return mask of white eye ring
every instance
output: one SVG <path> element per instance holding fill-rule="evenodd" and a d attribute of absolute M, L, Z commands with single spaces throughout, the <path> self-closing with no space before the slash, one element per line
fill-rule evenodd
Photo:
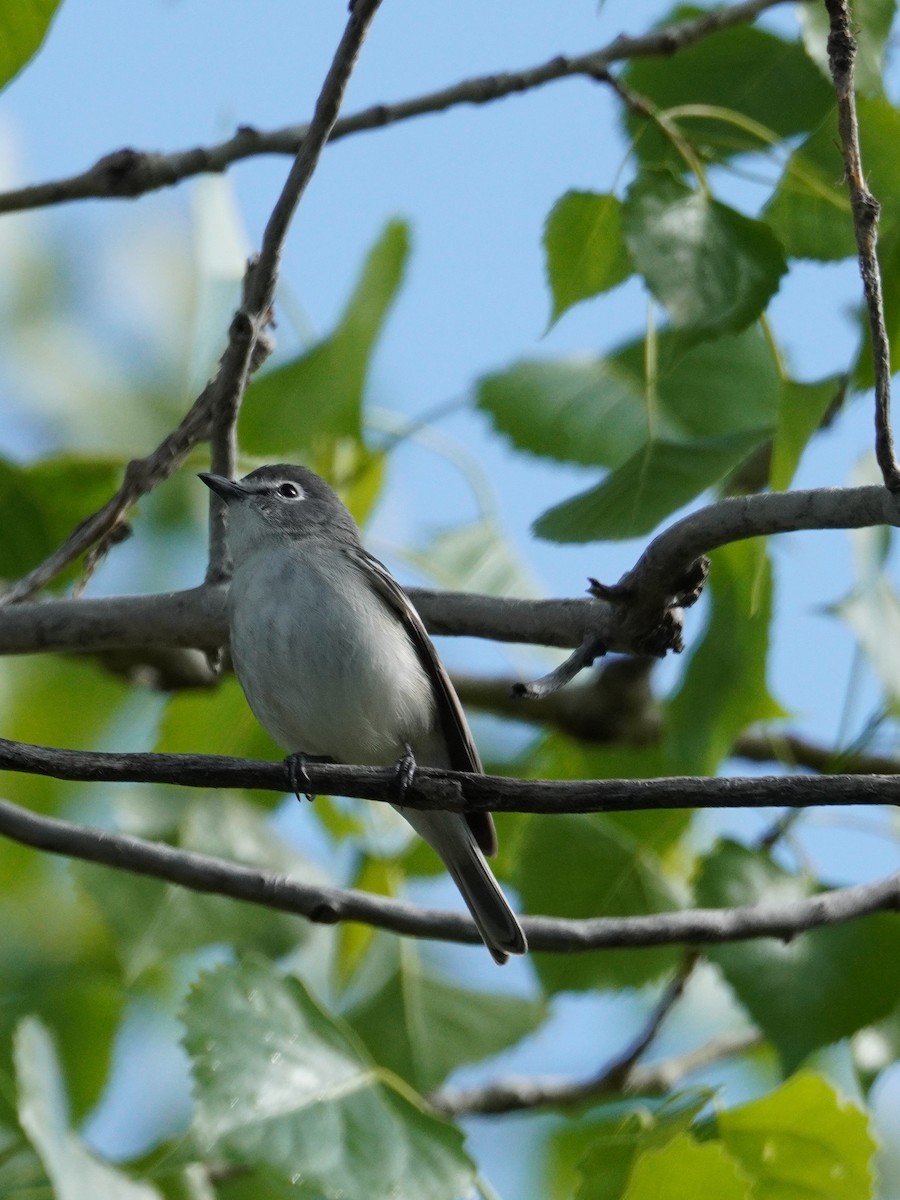
<path fill-rule="evenodd" d="M 286 499 L 294 499 L 302 497 L 302 493 L 296 485 L 290 482 L 282 482 L 276 489 L 276 494 L 280 497 Z"/>

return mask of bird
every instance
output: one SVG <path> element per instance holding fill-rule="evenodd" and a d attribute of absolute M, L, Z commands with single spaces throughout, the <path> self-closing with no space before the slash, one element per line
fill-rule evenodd
<path fill-rule="evenodd" d="M 415 764 L 483 774 L 483 766 L 456 691 L 415 607 L 387 568 L 365 549 L 352 514 L 325 480 L 304 465 L 276 464 L 259 467 L 239 480 L 205 472 L 198 476 L 227 505 L 227 544 L 234 566 L 227 599 L 233 667 L 250 707 L 261 724 L 290 755 L 354 765 L 398 765 L 398 779 Z M 498 849 L 491 813 L 457 813 L 419 810 L 398 804 L 394 806 L 443 861 L 472 916 L 481 937 L 496 962 L 527 952 L 526 936 L 485 859 Z"/>

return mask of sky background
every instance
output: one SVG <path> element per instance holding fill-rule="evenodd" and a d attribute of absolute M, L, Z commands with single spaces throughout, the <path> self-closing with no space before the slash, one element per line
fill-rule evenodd
<path fill-rule="evenodd" d="M 549 297 L 544 278 L 540 233 L 551 206 L 569 189 L 621 190 L 630 177 L 616 102 L 607 88 L 575 78 L 481 107 L 468 106 L 346 139 L 327 149 L 291 229 L 285 256 L 278 333 L 279 357 L 295 353 L 310 335 L 327 332 L 341 311 L 367 250 L 391 217 L 410 221 L 413 247 L 407 277 L 375 357 L 368 395 L 375 421 L 415 418 L 458 399 L 461 406 L 436 424 L 434 435 L 393 455 L 386 491 L 367 537 L 406 580 L 415 578 L 395 551 L 403 545 L 426 546 L 436 530 L 475 516 L 475 500 L 461 463 L 490 481 L 502 526 L 542 594 L 582 595 L 589 574 L 612 582 L 636 560 L 644 543 L 562 547 L 531 538 L 530 525 L 546 508 L 596 481 L 596 472 L 512 454 L 484 418 L 463 408 L 477 378 L 524 358 L 596 353 L 642 332 L 647 300 L 636 282 L 571 311 L 548 333 Z M 241 162 L 222 180 L 200 179 L 136 201 L 86 202 L 0 221 L 0 259 L 8 282 L 35 246 L 62 247 L 79 308 L 20 330 L 0 376 L 6 452 L 22 458 L 66 442 L 142 455 L 155 444 L 124 401 L 134 367 L 153 372 L 185 408 L 221 350 L 244 255 L 256 245 L 290 163 L 275 156 Z M 76 173 L 115 148 L 173 150 L 220 140 L 242 123 L 270 129 L 307 120 L 345 21 L 345 5 L 321 0 L 131 0 L 65 0 L 42 51 L 5 93 L 0 108 L 0 184 L 12 186 Z M 343 113 L 433 90 L 472 76 L 534 65 L 557 55 L 597 49 L 620 33 L 640 33 L 669 6 L 640 0 L 546 2 L 385 0 L 351 82 Z M 847 705 L 855 649 L 850 632 L 826 610 L 852 587 L 848 537 L 843 532 L 784 537 L 773 546 L 778 597 L 770 685 L 798 728 L 826 741 L 855 736 L 875 701 L 876 689 L 864 669 Z M 859 287 L 855 263 L 793 268 L 770 313 L 796 377 L 812 380 L 846 368 L 856 351 Z M 602 1058 L 605 1029 L 615 1029 L 614 1045 L 642 1010 L 630 998 L 614 1003 L 563 999 L 553 1026 L 503 1066 L 565 1072 Z M 844 485 L 871 444 L 871 401 L 857 400 L 805 457 L 796 486 Z M 819 868 L 836 879 L 863 880 L 898 866 L 870 833 L 845 827 L 835 836 L 832 813 L 811 840 Z M 518 1121 L 470 1123 L 475 1146 L 501 1194 L 524 1195 L 529 1162 Z M 204 568 L 193 547 L 148 573 L 127 549 L 92 583 L 93 594 L 199 583 Z M 535 654 L 473 642 L 443 646 L 449 660 L 475 671 L 544 669 Z M 119 1098 L 132 1087 L 125 1077 L 93 1135 L 105 1149 L 128 1141 Z M 714 174 L 717 195 L 752 214 L 764 193 L 743 179 Z M 77 418 L 77 398 L 62 383 L 69 368 L 92 398 L 88 419 Z M 460 974 L 489 984 L 488 970 L 461 952 Z M 661 1042 L 661 1053 L 691 1036 L 684 1016 Z M 787 5 L 763 19 L 769 28 L 793 28 Z M 688 617 L 688 641 L 702 628 L 702 610 Z M 526 986 L 527 969 L 513 967 L 508 985 Z M 152 1052 L 160 1079 L 167 1073 L 158 1045 Z M 757 829 L 762 817 L 740 817 L 743 829 Z M 679 665 L 667 663 L 659 678 L 673 680 Z M 156 1077 L 138 1062 L 133 1079 Z M 158 1016 L 136 1013 L 136 1028 Z"/>

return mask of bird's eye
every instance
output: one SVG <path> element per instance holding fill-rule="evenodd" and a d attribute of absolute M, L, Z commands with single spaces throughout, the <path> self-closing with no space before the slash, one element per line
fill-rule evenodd
<path fill-rule="evenodd" d="M 297 498 L 300 494 L 299 489 L 293 483 L 285 482 L 279 485 L 276 490 L 276 494 L 284 498 L 291 499 Z"/>

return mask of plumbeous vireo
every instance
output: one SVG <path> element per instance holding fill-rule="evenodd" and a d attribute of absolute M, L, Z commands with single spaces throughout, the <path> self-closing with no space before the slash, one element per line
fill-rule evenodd
<path fill-rule="evenodd" d="M 260 467 L 239 481 L 204 473 L 200 477 L 228 506 L 228 544 L 235 566 L 228 597 L 232 657 L 237 676 L 256 718 L 286 751 L 350 765 L 390 765 L 410 751 L 420 765 L 476 772 L 483 770 L 461 703 L 416 610 L 388 570 L 364 549 L 352 515 L 331 488 L 311 470 L 290 464 Z M 484 858 L 496 851 L 496 835 L 490 813 L 459 814 L 399 807 L 401 814 L 440 856 L 459 889 L 492 956 L 499 962 L 527 950 L 525 935 Z"/>

